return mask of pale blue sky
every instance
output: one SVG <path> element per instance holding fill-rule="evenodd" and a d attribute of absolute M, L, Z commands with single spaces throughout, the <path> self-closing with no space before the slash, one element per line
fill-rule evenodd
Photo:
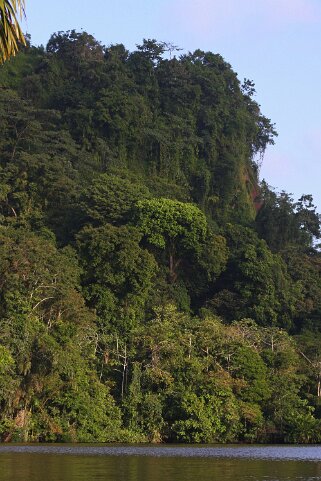
<path fill-rule="evenodd" d="M 242 81 L 244 76 L 255 81 L 257 92 L 256 100 L 261 104 L 263 113 L 275 122 L 279 134 L 274 147 L 269 147 L 264 160 L 261 175 L 271 185 L 292 193 L 297 197 L 304 193 L 312 193 L 321 212 L 321 16 L 321 0 L 90 0 L 57 0 L 53 2 L 40 0 L 26 0 L 27 28 L 34 44 L 46 44 L 51 34 L 58 30 L 82 29 L 92 34 L 105 45 L 122 42 L 130 51 L 144 38 L 155 38 L 162 41 L 170 41 L 188 51 L 199 48 L 221 54 L 232 66 Z"/>

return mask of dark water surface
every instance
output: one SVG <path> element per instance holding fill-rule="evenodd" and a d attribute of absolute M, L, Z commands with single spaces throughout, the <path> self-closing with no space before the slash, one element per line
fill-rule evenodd
<path fill-rule="evenodd" d="M 70 445 L 0 445 L 0 481 L 153 481 L 293 481 L 321 481 L 321 446 L 193 446 L 160 446 Z"/>

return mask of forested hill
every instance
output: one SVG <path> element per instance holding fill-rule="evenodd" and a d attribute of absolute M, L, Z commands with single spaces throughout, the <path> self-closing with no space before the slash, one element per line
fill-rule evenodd
<path fill-rule="evenodd" d="M 265 147 L 274 142 L 275 126 L 261 113 L 252 81 L 240 82 L 230 65 L 218 54 L 200 51 L 182 55 L 173 45 L 146 39 L 133 53 L 120 44 L 106 48 L 85 32 L 54 33 L 45 49 L 30 46 L 0 68 L 0 402 L 0 438 L 4 441 L 298 442 L 321 442 L 321 255 L 317 247 L 321 224 L 310 194 L 294 200 L 285 192 L 277 193 L 257 177 Z"/>

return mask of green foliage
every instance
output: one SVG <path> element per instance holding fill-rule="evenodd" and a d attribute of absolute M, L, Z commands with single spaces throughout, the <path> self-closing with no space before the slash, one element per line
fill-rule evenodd
<path fill-rule="evenodd" d="M 2 441 L 139 442 L 320 442 L 321 407 L 320 333 L 321 305 L 320 253 L 316 243 L 320 235 L 320 220 L 310 194 L 295 201 L 286 192 L 278 194 L 258 178 L 258 168 L 267 145 L 274 143 L 275 128 L 254 100 L 254 83 L 246 79 L 242 86 L 230 65 L 220 55 L 198 50 L 178 57 L 178 47 L 148 38 L 131 53 L 121 44 L 104 47 L 86 32 L 71 31 L 54 33 L 45 49 L 28 46 L 13 61 L 0 68 L 0 352 L 0 437 Z"/>
<path fill-rule="evenodd" d="M 183 392 L 182 399 L 179 399 L 179 404 L 176 408 L 179 412 L 178 416 L 184 418 L 178 420 L 173 423 L 172 428 L 174 439 L 187 443 L 211 443 L 221 441 L 225 432 L 226 428 L 222 422 L 223 412 L 226 413 L 226 407 L 224 396 L 222 400 L 217 394 L 212 396 L 208 394 L 203 396 L 198 396 L 194 393 Z"/>
<path fill-rule="evenodd" d="M 150 243 L 160 248 L 164 249 L 169 245 L 173 245 L 177 243 L 179 247 L 188 250 L 197 250 L 199 245 L 205 238 L 207 225 L 205 215 L 195 206 L 190 204 L 186 204 L 168 199 L 151 199 L 153 200 L 139 201 L 137 204 L 138 211 L 137 220 L 137 224 Z"/>
<path fill-rule="evenodd" d="M 229 255 L 227 244 L 225 237 L 219 235 L 209 234 L 206 239 L 202 250 L 199 256 L 199 266 L 203 268 L 207 273 L 209 279 L 216 279 L 221 272 L 225 270 Z"/>
<path fill-rule="evenodd" d="M 129 222 L 133 215 L 134 207 L 138 200 L 150 197 L 149 191 L 145 186 L 138 183 L 134 183 L 129 179 L 124 179 L 115 175 L 102 174 L 94 180 L 92 184 L 85 192 L 83 198 L 84 211 L 89 221 L 100 224 L 108 223 L 117 225 Z"/>
<path fill-rule="evenodd" d="M 83 277 L 83 285 L 91 306 L 95 307 L 103 323 L 109 323 L 115 330 L 120 330 L 124 333 L 138 322 L 149 294 L 152 288 L 152 283 L 157 268 L 153 256 L 147 251 L 139 246 L 141 235 L 135 228 L 126 226 L 118 228 L 108 224 L 97 228 L 87 227 L 78 234 L 78 243 L 85 273 Z"/>
<path fill-rule="evenodd" d="M 287 271 L 286 265 L 280 256 L 272 253 L 264 241 L 259 239 L 253 230 L 234 225 L 227 225 L 228 245 L 231 253 L 226 270 L 221 278 L 221 289 L 209 303 L 218 313 L 231 319 L 239 319 L 247 317 L 254 318 L 260 325 L 279 325 L 287 328 L 291 327 L 291 320 L 295 311 L 297 303 L 301 296 L 300 287 L 293 282 Z"/>
<path fill-rule="evenodd" d="M 177 270 L 182 261 L 183 255 L 193 255 L 197 258 L 199 254 L 206 237 L 207 229 L 207 223 L 206 218 L 202 211 L 194 205 L 163 198 L 154 199 L 137 202 L 137 207 L 136 224 L 145 237 L 148 243 L 166 251 L 169 265 L 169 275 L 172 282 L 176 280 L 177 276 Z"/>
<path fill-rule="evenodd" d="M 290 195 L 285 192 L 277 194 L 269 189 L 267 185 L 263 182 L 262 189 L 262 197 L 264 204 L 257 217 L 256 222 L 259 235 L 266 240 L 270 248 L 274 251 L 279 251 L 290 245 L 294 245 L 302 249 L 313 245 L 314 239 L 320 237 L 320 218 L 313 203 L 313 199 L 311 195 L 304 195 L 295 203 Z"/>
<path fill-rule="evenodd" d="M 239 394 L 241 399 L 244 401 L 252 403 L 258 403 L 269 398 L 270 392 L 269 386 L 267 380 L 267 371 L 266 366 L 258 353 L 247 347 L 241 347 L 237 348 L 234 352 L 231 361 L 230 369 L 238 374 L 236 375 L 245 381 L 245 383 L 242 387 Z"/>

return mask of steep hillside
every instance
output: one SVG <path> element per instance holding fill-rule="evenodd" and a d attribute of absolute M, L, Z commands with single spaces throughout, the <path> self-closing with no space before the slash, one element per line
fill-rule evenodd
<path fill-rule="evenodd" d="M 45 49 L 30 46 L 0 69 L 0 270 L 0 435 L 3 440 L 60 441 L 166 441 L 170 442 L 293 441 L 308 442 L 321 440 L 319 371 L 321 306 L 320 255 L 316 245 L 321 226 L 310 194 L 296 201 L 283 191 L 280 195 L 258 179 L 259 162 L 276 135 L 274 125 L 261 113 L 252 81 L 240 82 L 232 68 L 220 55 L 201 51 L 180 55 L 171 45 L 147 39 L 131 53 L 122 45 L 103 46 L 89 34 L 72 31 L 53 35 Z"/>

